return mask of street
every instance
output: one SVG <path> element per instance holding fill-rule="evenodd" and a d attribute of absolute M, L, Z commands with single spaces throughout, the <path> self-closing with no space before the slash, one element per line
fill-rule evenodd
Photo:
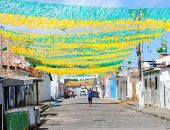
<path fill-rule="evenodd" d="M 61 106 L 52 107 L 42 114 L 42 124 L 39 129 L 42 130 L 125 130 L 137 130 L 135 129 L 142 130 L 163 130 L 170 129 L 170 123 L 167 121 L 155 118 L 132 110 L 124 107 L 122 105 L 116 104 L 106 104 L 105 100 L 96 98 L 93 99 L 94 104 L 90 107 L 87 103 L 87 97 L 83 96 L 81 97 L 77 97 L 74 99 L 65 99 L 61 104 Z"/>

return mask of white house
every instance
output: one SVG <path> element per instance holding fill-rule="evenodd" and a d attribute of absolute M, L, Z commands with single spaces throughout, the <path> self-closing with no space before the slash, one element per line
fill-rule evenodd
<path fill-rule="evenodd" d="M 170 109 L 170 56 L 167 56 L 163 57 L 159 59 L 156 62 L 163 65 L 160 65 L 161 68 L 160 73 L 160 85 L 159 83 L 160 89 L 160 106 L 164 108 Z"/>
<path fill-rule="evenodd" d="M 170 56 L 164 56 L 157 60 L 156 61 L 157 65 L 158 63 L 157 67 L 151 67 L 144 71 L 143 87 L 143 91 L 140 92 L 142 93 L 141 98 L 143 95 L 144 99 L 144 104 L 147 105 L 147 104 L 159 106 L 163 108 L 165 108 L 170 109 Z"/>
<path fill-rule="evenodd" d="M 39 101 L 47 101 L 51 99 L 51 81 L 53 80 L 51 74 L 47 73 L 44 73 L 42 77 L 40 78 L 44 81 L 43 82 L 39 82 L 38 86 L 39 96 Z"/>
<path fill-rule="evenodd" d="M 154 68 L 144 71 L 144 81 L 143 79 L 144 83 L 144 103 L 146 104 L 160 106 L 160 69 L 158 68 Z"/>
<path fill-rule="evenodd" d="M 52 76 L 53 81 L 51 81 L 51 95 L 52 99 L 55 99 L 53 100 L 60 98 L 64 96 L 64 79 L 59 76 L 55 74 L 51 74 Z"/>

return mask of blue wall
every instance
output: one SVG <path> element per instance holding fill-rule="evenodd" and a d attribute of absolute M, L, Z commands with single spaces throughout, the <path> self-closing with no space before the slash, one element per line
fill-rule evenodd
<path fill-rule="evenodd" d="M 115 98 L 117 98 L 116 95 L 117 90 L 116 92 L 117 86 L 117 81 L 112 79 L 110 81 L 110 97 L 113 98 L 117 99 Z"/>

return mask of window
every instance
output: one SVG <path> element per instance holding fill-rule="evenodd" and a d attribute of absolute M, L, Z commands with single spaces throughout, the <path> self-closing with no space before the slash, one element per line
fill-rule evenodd
<path fill-rule="evenodd" d="M 152 84 L 151 79 L 150 77 L 150 88 L 152 88 Z"/>
<path fill-rule="evenodd" d="M 155 78 L 155 90 L 157 90 L 158 86 L 158 81 L 156 76 Z"/>
<path fill-rule="evenodd" d="M 145 89 L 147 89 L 147 79 L 145 79 Z"/>

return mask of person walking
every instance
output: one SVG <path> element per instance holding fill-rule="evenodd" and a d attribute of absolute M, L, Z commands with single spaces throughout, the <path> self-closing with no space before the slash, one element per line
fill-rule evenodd
<path fill-rule="evenodd" d="M 88 101 L 91 106 L 92 104 L 93 94 L 93 90 L 90 88 L 88 89 L 85 87 L 87 89 L 88 93 Z"/>

